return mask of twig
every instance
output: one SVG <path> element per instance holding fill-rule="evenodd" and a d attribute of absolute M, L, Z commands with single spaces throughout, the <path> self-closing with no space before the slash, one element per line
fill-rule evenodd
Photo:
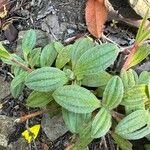
<path fill-rule="evenodd" d="M 19 118 L 14 121 L 14 122 L 19 123 L 25 122 L 27 120 L 31 118 L 35 117 L 44 113 L 48 111 L 49 110 L 41 110 L 43 111 L 38 111 L 31 114 L 26 115 Z"/>
<path fill-rule="evenodd" d="M 30 73 L 32 72 L 32 69 L 31 69 L 27 66 L 24 64 L 20 62 L 15 59 L 11 59 L 11 61 L 15 63 L 15 64 L 19 66 L 23 69 Z"/>
<path fill-rule="evenodd" d="M 124 117 L 124 115 L 115 111 L 112 111 L 112 116 L 118 121 L 122 120 Z"/>

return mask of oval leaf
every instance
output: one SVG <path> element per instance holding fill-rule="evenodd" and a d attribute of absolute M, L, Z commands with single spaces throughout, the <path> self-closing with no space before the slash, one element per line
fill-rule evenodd
<path fill-rule="evenodd" d="M 54 43 L 52 43 L 47 45 L 43 48 L 40 59 L 40 63 L 42 67 L 49 66 L 51 66 L 53 63 L 57 55 L 57 51 L 55 50 Z"/>
<path fill-rule="evenodd" d="M 80 130 L 83 128 L 84 124 L 87 124 L 91 118 L 91 114 L 82 114 L 71 112 L 65 109 L 62 109 L 63 118 L 65 122 L 65 123 L 70 131 L 73 133 L 80 133 Z"/>
<path fill-rule="evenodd" d="M 111 78 L 107 85 L 103 94 L 103 97 L 102 104 L 109 109 L 113 109 L 115 108 L 121 103 L 123 96 L 124 89 L 122 81 L 120 77 L 116 76 L 112 77 L 114 78 Z"/>
<path fill-rule="evenodd" d="M 110 128 L 112 123 L 111 120 L 111 115 L 103 106 L 99 112 L 98 112 L 93 121 L 92 126 L 92 135 L 90 135 L 94 138 L 98 138 L 103 136 L 108 132 Z"/>
<path fill-rule="evenodd" d="M 27 100 L 27 106 L 32 107 L 44 107 L 50 102 L 53 100 L 52 93 L 48 92 L 39 92 L 33 91 L 35 92 L 32 92 L 29 96 Z"/>
<path fill-rule="evenodd" d="M 24 36 L 22 42 L 22 48 L 25 58 L 27 58 L 27 56 L 30 52 L 35 46 L 36 42 L 36 34 L 35 30 L 31 29 L 27 31 Z"/>
<path fill-rule="evenodd" d="M 88 29 L 91 34 L 97 38 L 100 38 L 102 34 L 103 30 L 103 26 L 106 20 L 107 20 L 107 16 L 108 14 L 107 9 L 104 3 L 104 0 L 88 0 L 86 4 L 85 16 L 86 20 L 86 24 Z"/>
<path fill-rule="evenodd" d="M 119 50 L 116 45 L 112 44 L 101 44 L 103 45 L 98 45 L 95 47 L 90 49 L 83 54 L 77 62 L 75 67 L 74 70 L 73 70 L 79 81 L 80 80 L 82 79 L 84 75 L 88 75 L 97 73 L 103 71 L 113 63 L 117 57 Z"/>
<path fill-rule="evenodd" d="M 137 85 L 133 87 L 126 90 L 125 91 L 124 96 L 122 101 L 122 105 L 136 107 L 134 106 L 138 106 L 144 103 L 144 101 L 148 99 L 148 94 L 147 96 L 148 89 L 146 85 Z"/>
<path fill-rule="evenodd" d="M 134 86 L 138 83 L 138 76 L 136 72 L 134 70 L 130 69 L 128 71 L 124 70 L 121 71 L 121 75 L 120 76 L 124 85 L 124 87 L 125 89 L 130 88 Z"/>
<path fill-rule="evenodd" d="M 56 68 L 50 67 L 44 67 L 39 69 L 38 69 L 32 72 L 27 76 L 26 81 L 25 83 L 27 87 L 36 91 L 44 92 L 53 91 L 59 87 L 60 87 L 67 83 L 68 82 L 68 78 L 66 76 L 64 72 Z"/>
<path fill-rule="evenodd" d="M 138 110 L 130 114 L 122 120 L 120 121 L 115 130 L 116 133 L 126 139 L 130 139 L 132 140 L 139 139 L 149 134 L 150 132 L 150 127 L 147 126 L 148 118 L 149 113 L 148 112 L 147 110 Z"/>
<path fill-rule="evenodd" d="M 53 94 L 53 96 L 57 103 L 66 109 L 73 112 L 78 113 L 90 113 L 96 109 L 100 107 L 100 102 L 95 96 L 95 95 L 88 90 L 84 88 L 77 85 L 69 85 L 58 88 Z"/>
<path fill-rule="evenodd" d="M 60 69 L 62 68 L 70 61 L 71 57 L 72 45 L 67 45 L 69 46 L 64 47 L 59 53 L 56 60 L 56 67 Z"/>
<path fill-rule="evenodd" d="M 82 85 L 84 85 L 90 87 L 96 87 L 105 86 L 111 78 L 113 76 L 111 75 L 105 71 L 102 71 L 102 72 L 90 75 L 85 75 L 82 81 Z"/>

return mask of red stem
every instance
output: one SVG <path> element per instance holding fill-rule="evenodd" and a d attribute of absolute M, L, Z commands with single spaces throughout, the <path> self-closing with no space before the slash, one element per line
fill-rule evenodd
<path fill-rule="evenodd" d="M 129 70 L 129 65 L 131 62 L 133 56 L 137 50 L 139 46 L 136 42 L 133 46 L 134 47 L 131 47 L 130 53 L 123 66 L 123 69 L 127 70 L 128 68 Z"/>

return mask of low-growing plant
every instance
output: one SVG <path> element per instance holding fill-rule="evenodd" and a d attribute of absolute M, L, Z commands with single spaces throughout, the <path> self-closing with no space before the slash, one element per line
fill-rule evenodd
<path fill-rule="evenodd" d="M 37 107 L 51 109 L 51 107 L 58 107 L 59 104 L 62 108 L 62 115 L 67 127 L 76 136 L 72 141 L 71 148 L 74 150 L 84 150 L 93 139 L 103 137 L 107 134 L 110 134 L 119 147 L 124 150 L 132 150 L 132 144 L 127 140 L 135 140 L 148 136 L 150 133 L 150 114 L 149 110 L 150 106 L 150 73 L 145 71 L 138 75 L 134 70 L 129 69 L 144 60 L 150 53 L 150 47 L 143 42 L 150 37 L 150 29 L 143 27 L 147 18 L 145 17 L 138 32 L 135 42 L 127 59 L 119 75 L 110 74 L 106 69 L 113 64 L 121 50 L 115 44 L 107 43 L 99 44 L 95 42 L 89 37 L 85 37 L 78 40 L 73 44 L 65 46 L 58 42 L 53 42 L 47 45 L 42 49 L 41 47 L 35 48 L 36 40 L 36 30 L 31 30 L 27 31 L 22 41 L 22 55 L 20 56 L 14 54 L 10 54 L 0 43 L 0 56 L 3 62 L 11 65 L 14 78 L 11 83 L 11 92 L 14 98 L 17 98 L 22 92 L 25 86 L 34 91 L 29 96 L 26 102 L 28 107 Z"/>

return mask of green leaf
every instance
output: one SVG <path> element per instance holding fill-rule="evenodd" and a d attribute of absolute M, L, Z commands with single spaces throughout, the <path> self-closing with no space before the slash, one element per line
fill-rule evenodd
<path fill-rule="evenodd" d="M 139 84 L 148 84 L 148 83 L 150 80 L 150 73 L 146 71 L 144 71 L 140 74 L 139 79 Z"/>
<path fill-rule="evenodd" d="M 68 78 L 66 76 L 64 72 L 56 68 L 50 67 L 42 67 L 44 68 L 37 69 L 29 74 L 26 79 L 26 82 L 25 83 L 27 87 L 36 91 L 44 92 L 53 91 L 59 87 L 60 87 L 67 83 L 68 82 Z"/>
<path fill-rule="evenodd" d="M 57 52 L 54 46 L 54 43 L 53 43 L 46 45 L 43 49 L 41 53 L 40 61 L 41 67 L 50 66 L 52 65 L 57 56 Z"/>
<path fill-rule="evenodd" d="M 64 46 L 59 42 L 54 42 L 54 47 L 57 52 L 58 53 L 59 53 L 63 50 Z"/>
<path fill-rule="evenodd" d="M 138 83 L 138 76 L 136 72 L 134 70 L 130 69 L 128 71 L 124 70 L 121 71 L 121 75 L 120 76 L 124 85 L 124 87 L 125 89 L 130 88 L 134 86 Z"/>
<path fill-rule="evenodd" d="M 35 92 L 32 92 L 29 96 L 27 100 L 27 106 L 32 107 L 44 107 L 49 103 L 52 101 L 53 101 L 52 93 L 50 92 L 39 92 L 33 91 Z"/>
<path fill-rule="evenodd" d="M 146 144 L 144 145 L 145 149 L 146 150 L 150 150 L 150 144 Z"/>
<path fill-rule="evenodd" d="M 134 140 L 142 138 L 150 133 L 150 126 L 147 126 L 148 118 L 148 116 L 149 114 L 147 110 L 138 110 L 130 114 L 122 120 L 120 121 L 115 130 L 116 133 L 122 137 L 126 139 Z"/>
<path fill-rule="evenodd" d="M 92 135 L 90 135 L 94 138 L 99 138 L 103 136 L 108 132 L 110 128 L 112 123 L 111 119 L 111 115 L 110 112 L 109 112 L 103 107 L 102 107 L 95 117 L 92 124 Z"/>
<path fill-rule="evenodd" d="M 144 39 L 142 38 L 141 40 L 141 38 L 143 35 L 145 28 L 146 22 L 148 18 L 149 11 L 148 9 L 145 15 L 139 28 L 135 39 L 136 42 L 138 43 L 142 42 L 140 41 Z"/>
<path fill-rule="evenodd" d="M 73 150 L 85 150 L 86 149 L 88 144 L 91 142 L 92 142 L 93 138 L 91 136 L 91 131 L 92 125 L 90 124 L 92 124 L 90 121 L 89 124 L 88 122 L 86 126 L 85 124 L 85 127 L 80 131 L 79 136 L 79 141 L 75 143 L 74 148 L 73 146 Z"/>
<path fill-rule="evenodd" d="M 26 77 L 28 73 L 24 71 L 19 74 L 20 75 L 14 76 L 16 77 L 12 80 L 10 88 L 11 93 L 14 98 L 16 98 L 20 95 L 24 88 L 25 77 Z"/>
<path fill-rule="evenodd" d="M 93 40 L 91 38 L 87 37 L 88 38 L 82 38 L 77 40 L 73 45 L 72 53 L 71 58 L 72 63 L 72 67 L 73 69 L 78 60 L 81 56 L 83 54 L 89 49 L 93 47 L 94 45 Z"/>
<path fill-rule="evenodd" d="M 86 125 L 91 119 L 91 114 L 81 114 L 72 112 L 65 109 L 62 109 L 63 118 L 65 122 L 65 123 L 69 130 L 73 133 L 80 133 L 80 130 L 82 130 L 85 123 Z"/>
<path fill-rule="evenodd" d="M 147 96 L 148 90 L 148 89 L 146 85 L 137 85 L 133 87 L 126 90 L 125 91 L 124 96 L 122 101 L 122 105 L 129 106 L 129 107 L 131 106 L 133 107 L 141 105 L 145 102 L 145 100 L 149 99 L 148 98 L 148 94 Z"/>
<path fill-rule="evenodd" d="M 4 47 L 0 41 L 0 58 L 9 59 L 11 59 L 11 55 Z"/>
<path fill-rule="evenodd" d="M 111 110 L 112 109 L 116 108 L 121 102 L 123 97 L 124 89 L 122 81 L 120 77 L 116 76 L 115 76 L 111 78 L 107 85 L 103 94 L 102 105 Z"/>
<path fill-rule="evenodd" d="M 103 71 L 113 63 L 117 57 L 119 50 L 116 45 L 112 44 L 101 44 L 103 45 L 98 45 L 95 47 L 88 50 L 82 55 L 81 56 L 78 60 L 73 71 L 74 71 L 75 75 L 76 75 L 78 80 L 80 80 L 84 78 L 84 75 L 88 75 L 97 73 Z"/>
<path fill-rule="evenodd" d="M 40 66 L 40 60 L 41 48 L 36 48 L 32 50 L 29 56 L 29 63 L 32 69 L 33 68 L 35 67 L 33 66 Z"/>
<path fill-rule="evenodd" d="M 129 67 L 130 69 L 133 65 L 134 66 L 138 64 L 147 57 L 150 53 L 150 46 L 146 45 L 143 45 L 139 47 L 134 55 L 131 60 L 130 65 L 129 63 Z"/>
<path fill-rule="evenodd" d="M 120 148 L 122 150 L 132 150 L 132 144 L 127 140 L 122 138 L 122 137 L 115 133 L 113 133 L 111 134 L 116 143 Z"/>
<path fill-rule="evenodd" d="M 59 53 L 56 60 L 56 67 L 60 69 L 64 67 L 70 60 L 71 59 L 72 45 L 67 45 L 69 46 L 64 47 Z"/>
<path fill-rule="evenodd" d="M 101 72 L 89 75 L 85 75 L 82 81 L 82 85 L 84 85 L 90 87 L 98 87 L 106 85 L 111 78 L 113 76 L 111 75 L 105 71 L 103 71 Z"/>
<path fill-rule="evenodd" d="M 22 42 L 22 48 L 25 60 L 27 60 L 27 57 L 28 55 L 35 46 L 36 42 L 36 34 L 35 30 L 31 29 L 27 31 L 24 36 Z"/>
<path fill-rule="evenodd" d="M 67 85 L 62 87 L 61 87 L 54 91 L 53 96 L 56 102 L 63 107 L 68 110 L 77 113 L 90 113 L 101 106 L 101 104 L 99 100 L 95 97 L 95 95 L 88 90 L 84 88 L 77 85 Z"/>

